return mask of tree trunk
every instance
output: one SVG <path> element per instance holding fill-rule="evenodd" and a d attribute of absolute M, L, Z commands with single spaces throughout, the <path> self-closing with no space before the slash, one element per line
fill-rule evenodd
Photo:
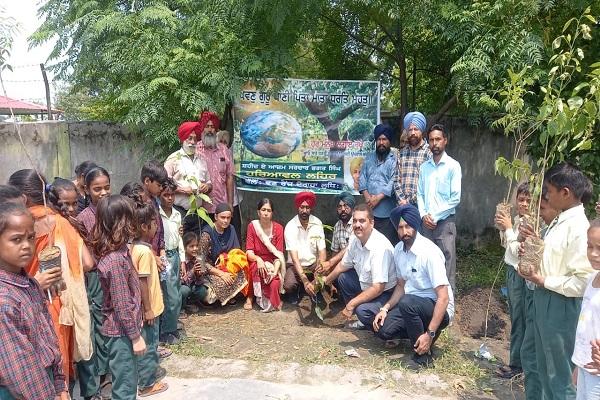
<path fill-rule="evenodd" d="M 428 128 L 432 126 L 438 122 L 443 116 L 443 115 L 457 104 L 458 100 L 456 96 L 452 96 L 449 100 L 447 100 L 445 104 L 440 108 L 436 114 L 429 118 L 428 124 Z"/>
<path fill-rule="evenodd" d="M 399 69 L 399 75 L 401 95 L 400 118 L 404 118 L 408 111 L 408 84 L 406 66 L 406 58 L 404 53 L 403 44 L 403 40 L 402 27 L 400 23 L 401 22 L 397 22 L 396 29 L 397 39 L 397 43 L 395 43 L 395 49 L 394 53 L 396 54 L 397 62 Z"/>

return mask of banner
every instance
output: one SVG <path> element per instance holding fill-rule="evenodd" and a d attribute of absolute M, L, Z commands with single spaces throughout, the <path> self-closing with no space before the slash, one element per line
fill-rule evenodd
<path fill-rule="evenodd" d="M 234 159 L 238 188 L 245 190 L 277 192 L 310 190 L 317 193 L 337 193 L 345 189 L 358 194 L 358 179 L 365 155 L 374 150 L 373 130 L 379 120 L 379 82 L 369 81 L 343 81 L 291 80 L 268 81 L 265 89 L 258 89 L 250 82 L 244 87 L 238 100 L 234 105 Z"/>

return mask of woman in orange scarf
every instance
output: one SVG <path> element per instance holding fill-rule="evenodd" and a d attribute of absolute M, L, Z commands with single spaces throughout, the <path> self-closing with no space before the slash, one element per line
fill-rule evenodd
<path fill-rule="evenodd" d="M 44 193 L 46 189 L 46 180 L 31 169 L 26 169 L 12 173 L 8 183 L 18 188 L 27 198 L 26 205 L 34 218 L 35 241 L 36 247 L 33 259 L 25 271 L 36 280 L 51 299 L 48 306 L 58 338 L 64 373 L 68 381 L 74 377 L 73 362 L 83 359 L 89 359 L 92 354 L 89 311 L 83 276 L 83 271 L 93 268 L 93 259 L 78 232 L 68 221 L 55 211 L 44 206 Z M 40 262 L 38 257 L 41 250 L 49 246 L 57 246 L 61 251 L 61 266 L 43 272 L 39 270 Z M 58 290 L 54 289 L 62 284 L 66 284 Z"/>

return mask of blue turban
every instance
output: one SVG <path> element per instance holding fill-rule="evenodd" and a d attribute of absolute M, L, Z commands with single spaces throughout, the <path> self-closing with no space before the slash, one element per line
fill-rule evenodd
<path fill-rule="evenodd" d="M 408 129 L 411 123 L 415 125 L 420 131 L 424 133 L 426 128 L 426 119 L 424 115 L 422 113 L 418 112 L 410 112 L 405 116 L 403 124 L 403 128 L 406 130 Z"/>
<path fill-rule="evenodd" d="M 397 230 L 399 224 L 401 219 L 414 229 L 417 230 L 421 227 L 421 218 L 418 209 L 414 205 L 410 204 L 406 204 L 395 208 L 391 212 L 390 219 L 396 230 Z"/>
<path fill-rule="evenodd" d="M 394 133 L 393 129 L 390 125 L 386 124 L 378 124 L 374 129 L 374 136 L 375 142 L 381 135 L 385 135 L 388 140 L 391 141 L 394 135 Z"/>
<path fill-rule="evenodd" d="M 349 192 L 345 191 L 336 195 L 335 198 L 336 206 L 341 201 L 345 203 L 347 205 L 352 209 L 354 209 L 355 205 L 355 199 L 353 195 Z"/>

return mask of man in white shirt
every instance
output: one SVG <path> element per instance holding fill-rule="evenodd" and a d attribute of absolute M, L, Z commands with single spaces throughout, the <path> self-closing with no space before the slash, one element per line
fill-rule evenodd
<path fill-rule="evenodd" d="M 444 255 L 438 247 L 430 240 L 418 233 L 421 222 L 419 211 L 415 206 L 408 204 L 393 209 L 390 218 L 397 230 L 400 241 L 394 249 L 394 257 L 397 279 L 397 284 L 391 297 L 380 309 L 372 324 L 374 330 L 379 337 L 386 340 L 396 338 L 409 338 L 414 349 L 413 361 L 420 366 L 427 366 L 433 362 L 431 348 L 441 331 L 447 326 L 454 316 L 454 303 L 453 292 L 446 275 Z"/>
<path fill-rule="evenodd" d="M 330 284 L 337 278 L 338 288 L 346 305 L 342 314 L 349 320 L 355 313 L 361 324 L 354 324 L 350 327 L 370 326 L 379 308 L 389 300 L 396 282 L 396 276 L 393 261 L 393 247 L 389 240 L 381 233 L 374 229 L 374 220 L 373 211 L 365 204 L 361 204 L 355 207 L 352 218 L 354 235 L 350 237 L 348 246 L 342 260 L 325 279 L 325 284 Z"/>
<path fill-rule="evenodd" d="M 299 213 L 286 224 L 284 231 L 285 242 L 288 255 L 288 265 L 284 279 L 284 289 L 291 304 L 298 304 L 301 297 L 300 283 L 310 296 L 315 296 L 313 280 L 315 270 L 319 264 L 325 262 L 326 258 L 325 236 L 321 220 L 310 213 L 316 204 L 316 197 L 314 193 L 306 191 L 298 193 L 295 197 L 294 202 Z"/>
<path fill-rule="evenodd" d="M 190 205 L 190 195 L 200 193 L 207 194 L 212 190 L 212 186 L 206 162 L 202 159 L 196 156 L 196 147 L 198 138 L 202 131 L 199 122 L 183 122 L 178 129 L 178 136 L 182 144 L 181 148 L 170 155 L 166 160 L 164 166 L 168 176 L 174 180 L 177 186 L 175 193 L 174 207 L 178 210 L 183 219 L 184 232 L 193 231 L 199 235 L 203 224 L 202 220 L 195 214 L 187 215 Z M 197 206 L 200 207 L 202 203 L 197 199 Z"/>

